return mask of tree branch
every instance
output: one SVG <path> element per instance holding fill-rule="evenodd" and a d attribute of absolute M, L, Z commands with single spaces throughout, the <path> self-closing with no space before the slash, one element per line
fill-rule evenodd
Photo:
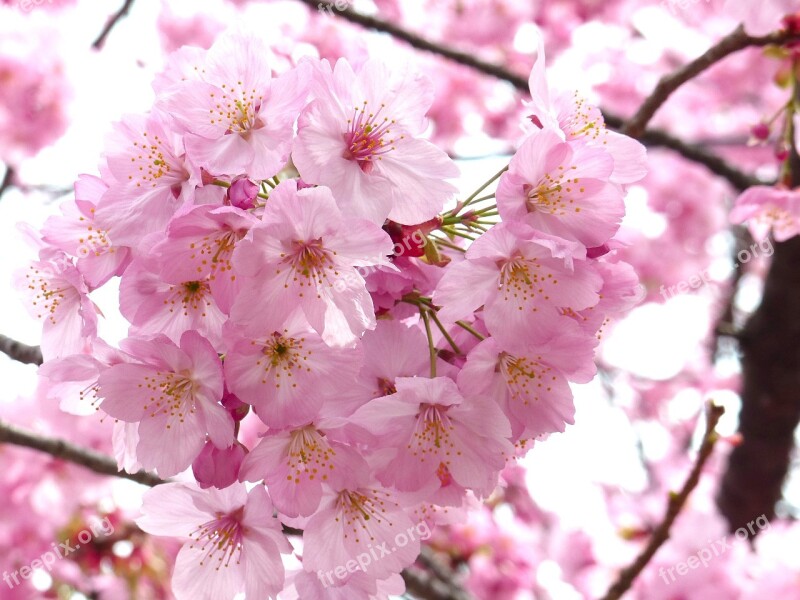
<path fill-rule="evenodd" d="M 663 519 L 653 532 L 647 544 L 643 550 L 631 565 L 621 571 L 616 582 L 611 586 L 602 600 L 618 600 L 630 588 L 634 581 L 660 548 L 669 538 L 669 533 L 672 526 L 689 496 L 698 483 L 703 467 L 711 455 L 718 437 L 714 430 L 724 412 L 724 408 L 710 403 L 707 408 L 707 422 L 705 434 L 694 465 L 680 492 L 676 493 L 671 493 Z"/>
<path fill-rule="evenodd" d="M 527 79 L 510 71 L 504 67 L 478 58 L 472 55 L 429 40 L 384 20 L 360 13 L 348 7 L 339 11 L 331 1 L 299 0 L 311 10 L 326 12 L 369 29 L 389 34 L 396 39 L 404 41 L 414 48 L 438 55 L 487 75 L 509 83 L 522 93 L 529 93 Z M 684 142 L 661 130 L 650 129 L 643 132 L 638 138 L 644 144 L 651 147 L 663 147 L 674 151 L 688 160 L 704 165 L 712 172 L 729 181 L 737 189 L 742 191 L 758 181 L 729 164 L 719 156 L 699 145 Z M 605 122 L 611 128 L 621 130 L 625 124 L 624 119 L 614 114 L 603 111 Z"/>
<path fill-rule="evenodd" d="M 775 505 L 782 495 L 782 487 L 791 463 L 792 452 L 795 447 L 795 430 L 800 420 L 800 314 L 797 308 L 800 302 L 800 235 L 781 243 L 775 243 L 770 268 L 765 280 L 761 303 L 748 320 L 738 338 L 743 355 L 742 366 L 743 384 L 739 425 L 742 441 L 730 454 L 717 497 L 718 508 L 727 519 L 731 532 L 747 524 L 754 516 L 765 515 L 769 520 L 775 516 Z M 794 187 L 800 185 L 800 156 L 794 143 L 793 119 L 789 118 L 790 153 L 787 186 Z M 800 83 L 796 82 L 793 91 L 793 103 L 800 99 Z"/>
<path fill-rule="evenodd" d="M 125 0 L 121 8 L 117 12 L 110 16 L 108 21 L 99 35 L 92 44 L 92 48 L 101 50 L 107 38 L 113 29 L 129 12 L 135 0 Z"/>
<path fill-rule="evenodd" d="M 16 361 L 26 364 L 30 364 L 41 365 L 44 361 L 39 347 L 27 345 L 1 334 L 0 335 L 0 351 Z"/>
<path fill-rule="evenodd" d="M 0 421 L 0 444 L 10 444 L 25 447 L 49 454 L 55 458 L 81 465 L 94 472 L 128 479 L 144 485 L 154 486 L 165 482 L 155 474 L 143 471 L 135 473 L 129 473 L 119 470 L 116 461 L 112 458 L 96 451 L 78 446 L 64 440 L 42 436 L 7 423 Z"/>
<path fill-rule="evenodd" d="M 762 47 L 770 45 L 780 45 L 800 38 L 797 33 L 788 31 L 781 31 L 760 37 L 752 37 L 746 34 L 741 25 L 736 30 L 722 39 L 699 57 L 677 69 L 672 73 L 662 77 L 651 94 L 646 98 L 635 114 L 623 127 L 622 132 L 633 137 L 638 138 L 642 136 L 647 125 L 658 110 L 677 89 L 729 55 L 749 47 Z"/>

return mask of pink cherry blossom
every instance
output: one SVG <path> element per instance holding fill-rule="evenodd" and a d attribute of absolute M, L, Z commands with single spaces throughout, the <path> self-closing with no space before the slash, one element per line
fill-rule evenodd
<path fill-rule="evenodd" d="M 282 428 L 305 423 L 317 413 L 325 401 L 336 402 L 353 384 L 362 361 L 360 348 L 330 348 L 309 325 L 299 311 L 286 321 L 283 328 L 258 338 L 229 338 L 232 347 L 226 355 L 224 367 L 228 388 L 243 401 L 252 405 L 263 422 L 272 427 Z"/>
<path fill-rule="evenodd" d="M 251 214 L 236 207 L 219 207 L 212 205 L 200 205 L 171 220 L 167 229 L 167 237 L 153 248 L 160 276 L 166 282 L 177 285 L 187 281 L 206 281 L 216 304 L 225 312 L 229 311 L 239 287 L 231 260 L 236 245 L 259 220 Z"/>
<path fill-rule="evenodd" d="M 310 324 L 327 343 L 335 345 L 352 345 L 363 332 L 374 327 L 375 321 L 372 303 L 358 268 L 390 264 L 391 242 L 387 234 L 367 220 L 343 217 L 328 189 L 324 187 L 298 189 L 294 180 L 282 181 L 270 194 L 269 207 L 262 220 L 237 247 L 233 257 L 233 267 L 247 278 L 231 310 L 231 320 L 242 325 L 249 335 L 261 335 L 279 331 L 283 322 L 299 306 Z"/>
<path fill-rule="evenodd" d="M 336 567 L 342 567 L 360 555 L 373 553 L 378 559 L 373 560 L 359 571 L 374 579 L 384 579 L 413 563 L 420 551 L 420 537 L 409 534 L 416 529 L 397 494 L 370 479 L 368 466 L 361 458 L 360 465 L 348 471 L 342 481 L 334 484 L 325 493 L 319 509 L 308 521 L 304 529 L 303 569 L 317 575 L 323 583 L 334 585 Z M 397 541 L 399 535 L 404 535 L 406 543 L 401 545 Z"/>
<path fill-rule="evenodd" d="M 800 190 L 791 190 L 779 187 L 759 186 L 753 186 L 744 191 L 737 199 L 730 215 L 731 223 L 746 223 L 751 234 L 757 241 L 765 240 L 771 232 L 774 236 L 776 241 L 783 241 L 800 234 Z"/>
<path fill-rule="evenodd" d="M 499 213 L 504 220 L 522 220 L 538 230 L 568 239 L 574 239 L 589 247 L 603 244 L 616 233 L 625 210 L 622 193 L 618 186 L 608 183 L 615 164 L 612 156 L 602 148 L 597 148 L 574 142 L 564 142 L 559 135 L 548 128 L 534 132 L 525 140 L 511 161 L 509 169 L 501 178 L 496 194 Z"/>
<path fill-rule="evenodd" d="M 227 448 L 233 441 L 233 421 L 229 413 L 218 403 L 222 396 L 223 375 L 220 360 L 210 343 L 195 331 L 187 331 L 180 338 L 180 348 L 163 335 L 151 338 L 128 338 L 121 347 L 135 362 L 115 364 L 101 374 L 98 380 L 98 396 L 104 399 L 100 407 L 111 416 L 130 423 L 139 422 L 137 456 L 145 468 L 156 468 L 162 477 L 172 476 L 187 468 L 202 450 L 207 435 L 217 448 Z"/>
<path fill-rule="evenodd" d="M 240 443 L 234 443 L 230 447 L 220 449 L 210 442 L 206 442 L 202 450 L 192 464 L 192 472 L 199 486 L 204 489 L 212 486 L 219 489 L 224 489 L 234 484 L 238 479 L 239 471 L 246 454 L 246 450 Z"/>
<path fill-rule="evenodd" d="M 533 345 L 522 340 L 513 350 L 500 347 L 494 337 L 484 340 L 469 353 L 465 366 L 458 374 L 459 387 L 496 400 L 512 423 L 515 442 L 524 434 L 526 438 L 534 438 L 544 434 L 564 431 L 565 425 L 574 423 L 573 395 L 567 380 L 584 383 L 590 381 L 595 373 L 594 350 L 597 340 L 568 328 L 571 333 L 562 332 L 549 343 Z"/>
<path fill-rule="evenodd" d="M 0 36 L 4 41 L 0 57 L 0 160 L 13 164 L 35 155 L 43 148 L 52 144 L 65 133 L 69 122 L 68 104 L 73 94 L 72 82 L 65 68 L 65 58 L 60 49 L 61 33 L 55 23 L 44 23 L 32 19 L 23 12 L 0 6 Z"/>
<path fill-rule="evenodd" d="M 226 318 L 213 297 L 209 278 L 198 278 L 174 284 L 163 281 L 158 274 L 150 270 L 141 262 L 134 261 L 125 272 L 120 283 L 120 312 L 132 324 L 130 330 L 131 335 L 148 335 L 163 334 L 178 344 L 183 333 L 189 330 L 195 330 L 206 338 L 216 347 L 220 347 L 222 342 L 221 328 Z"/>
<path fill-rule="evenodd" d="M 395 75 L 378 61 L 368 61 L 355 73 L 347 61 L 340 59 L 332 69 L 326 60 L 316 66 L 313 90 L 314 100 L 302 114 L 292 159 L 304 181 L 329 186 L 344 214 L 364 218 L 381 226 L 387 217 L 402 224 L 413 225 L 425 222 L 438 214 L 457 190 L 446 179 L 458 176 L 458 169 L 446 154 L 419 136 L 424 129 L 424 116 L 432 101 L 430 87 L 420 76 L 408 71 Z"/>
<path fill-rule="evenodd" d="M 168 117 L 158 111 L 146 116 L 136 115 L 128 116 L 118 123 L 108 141 L 106 159 L 110 174 L 107 181 L 109 188 L 98 203 L 95 216 L 97 224 L 105 230 L 116 228 L 115 243 L 135 247 L 147 233 L 163 228 L 179 207 L 187 201 L 189 193 L 198 183 L 199 174 L 184 160 L 182 141 L 167 121 Z"/>
<path fill-rule="evenodd" d="M 303 426 L 278 431 L 269 430 L 245 459 L 240 472 L 240 480 L 257 482 L 263 480 L 270 491 L 277 510 L 289 517 L 310 516 L 318 509 L 323 493 L 323 486 L 338 484 L 350 469 L 364 468 L 357 452 L 343 443 L 341 423 L 335 420 L 313 419 Z"/>
<path fill-rule="evenodd" d="M 49 217 L 42 230 L 43 240 L 76 258 L 76 266 L 83 276 L 88 286 L 93 289 L 102 285 L 112 277 L 122 273 L 130 260 L 130 248 L 114 244 L 112 240 L 112 231 L 102 229 L 96 225 L 94 216 L 98 202 L 108 188 L 100 178 L 88 175 L 81 175 L 75 185 L 75 200 L 61 204 L 62 216 Z"/>
<path fill-rule="evenodd" d="M 540 36 L 537 57 L 529 77 L 529 84 L 532 100 L 525 106 L 530 112 L 529 118 L 535 128 L 552 130 L 560 133 L 561 140 L 579 140 L 590 146 L 601 147 L 613 156 L 613 170 L 608 179 L 614 184 L 629 184 L 640 180 L 647 174 L 646 159 L 646 150 L 642 144 L 630 137 L 606 129 L 604 119 L 599 109 L 589 103 L 577 93 L 562 91 L 551 97 L 551 91 L 547 81 L 545 69 L 545 53 L 543 40 Z"/>
<path fill-rule="evenodd" d="M 72 259 L 60 251 L 47 248 L 42 248 L 39 260 L 33 261 L 27 270 L 19 272 L 15 277 L 16 285 L 24 295 L 26 308 L 33 317 L 43 322 L 42 352 L 45 360 L 81 353 L 85 350 L 95 337 L 97 332 L 97 308 L 87 295 L 89 291 L 85 281 Z"/>
<path fill-rule="evenodd" d="M 304 104 L 307 93 L 310 65 L 302 64 L 277 77 L 272 77 L 273 68 L 269 61 L 270 51 L 259 37 L 224 34 L 209 49 L 203 64 L 195 66 L 199 73 L 198 79 L 188 79 L 177 84 L 165 98 L 163 105 L 186 130 L 186 150 L 193 162 L 214 175 L 238 175 L 246 172 L 251 178 L 266 179 L 278 173 L 288 158 L 292 136 L 292 127 Z"/>
<path fill-rule="evenodd" d="M 496 476 L 513 452 L 508 439 L 511 434 L 508 421 L 495 402 L 488 397 L 471 395 L 465 398 L 452 379 L 446 378 L 401 377 L 396 380 L 396 393 L 373 400 L 354 413 L 351 420 L 377 436 L 379 447 L 395 449 L 394 458 L 376 474 L 383 484 L 397 487 L 400 491 L 417 491 L 432 484 L 443 487 L 452 479 L 461 486 L 475 490 L 478 495 L 488 496 L 496 483 Z"/>
<path fill-rule="evenodd" d="M 439 313 L 441 319 L 450 323 L 466 317 L 483 305 L 487 325 L 491 333 L 506 341 L 513 341 L 529 335 L 534 340 L 545 340 L 554 334 L 559 326 L 565 309 L 576 311 L 596 305 L 599 301 L 599 293 L 603 278 L 584 259 L 586 250 L 577 243 L 541 233 L 522 223 L 505 222 L 493 227 L 470 246 L 466 253 L 466 260 L 449 267 L 433 294 L 434 303 L 442 307 Z"/>
<path fill-rule="evenodd" d="M 100 374 L 111 365 L 126 361 L 127 355 L 98 338 L 93 341 L 90 352 L 83 354 L 74 354 L 46 361 L 39 369 L 38 373 L 42 380 L 48 383 L 48 398 L 57 399 L 61 410 L 76 415 L 91 415 L 97 411 L 100 400 L 97 396 L 97 381 Z"/>
<path fill-rule="evenodd" d="M 172 580 L 172 590 L 178 600 L 232 600 L 240 592 L 244 592 L 247 598 L 276 598 L 284 584 L 284 570 L 280 554 L 290 552 L 291 548 L 281 531 L 280 524 L 273 516 L 272 505 L 264 488 L 258 485 L 248 493 L 243 484 L 235 484 L 223 490 L 212 488 L 201 490 L 192 484 L 166 483 L 148 491 L 143 498 L 142 516 L 137 519 L 138 526 L 153 535 L 178 537 L 186 540 L 178 555 Z"/>

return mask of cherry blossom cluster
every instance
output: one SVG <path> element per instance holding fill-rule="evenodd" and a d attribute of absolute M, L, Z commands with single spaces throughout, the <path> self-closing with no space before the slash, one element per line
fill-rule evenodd
<path fill-rule="evenodd" d="M 66 106 L 72 94 L 71 85 L 65 72 L 65 65 L 55 46 L 59 34 L 54 27 L 42 24 L 42 18 L 32 18 L 0 3 L 0 27 L 3 43 L 0 53 L 0 148 L 0 161 L 12 164 L 30 157 L 62 136 L 67 128 L 67 113 Z"/>
<path fill-rule="evenodd" d="M 501 469 L 543 438 L 573 422 L 572 382 L 587 382 L 595 375 L 594 352 L 605 325 L 641 299 L 636 274 L 615 253 L 627 186 L 644 177 L 645 149 L 631 138 L 606 130 L 601 113 L 576 94 L 549 90 L 542 47 L 530 78 L 531 96 L 522 138 L 510 164 L 464 200 L 458 200 L 456 163 L 425 137 L 433 86 L 412 69 L 394 71 L 372 58 L 357 65 L 306 58 L 286 68 L 256 36 L 226 33 L 207 51 L 189 47 L 176 52 L 154 84 L 157 99 L 149 114 L 125 117 L 109 138 L 98 175 L 81 175 L 74 196 L 41 230 L 39 258 L 18 278 L 33 314 L 43 320 L 43 374 L 68 411 L 85 414 L 98 410 L 114 419 L 114 447 L 120 468 L 153 470 L 166 479 L 191 470 L 196 483 L 167 482 L 146 493 L 139 526 L 149 533 L 186 540 L 176 560 L 172 590 L 180 599 L 248 597 L 351 598 L 382 598 L 403 592 L 400 571 L 413 563 L 420 551 L 420 537 L 408 534 L 454 520 L 494 492 Z M 90 294 L 119 277 L 119 309 L 131 326 L 117 349 L 98 337 L 99 310 Z M 252 422 L 258 423 L 259 438 L 250 443 L 241 433 Z M 293 554 L 299 567 L 286 572 L 281 554 Z"/>

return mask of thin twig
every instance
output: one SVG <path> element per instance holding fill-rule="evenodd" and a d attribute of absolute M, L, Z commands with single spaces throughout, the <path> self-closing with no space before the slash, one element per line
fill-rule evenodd
<path fill-rule="evenodd" d="M 669 532 L 689 496 L 697 485 L 704 466 L 711 455 L 718 437 L 715 431 L 715 427 L 724 413 L 724 408 L 710 403 L 707 408 L 707 422 L 705 434 L 694 465 L 680 492 L 670 494 L 664 517 L 660 523 L 653 532 L 646 546 L 633 563 L 621 571 L 616 582 L 611 586 L 602 600 L 618 600 L 631 586 L 634 581 L 660 548 L 669 538 Z"/>
<path fill-rule="evenodd" d="M 453 338 L 448 331 L 436 314 L 436 310 L 432 308 L 427 308 L 423 310 L 427 310 L 430 316 L 430 317 L 434 322 L 453 350 L 457 355 L 464 355 L 460 349 L 457 345 Z"/>
<path fill-rule="evenodd" d="M 430 362 L 430 378 L 436 378 L 436 366 L 438 354 L 433 340 L 428 311 L 423 306 L 419 306 L 419 312 L 424 324 L 429 348 Z"/>
<path fill-rule="evenodd" d="M 10 166 L 6 166 L 6 170 L 1 183 L 0 181 L 0 198 L 9 189 L 14 186 L 14 181 L 15 173 L 14 169 Z"/>
<path fill-rule="evenodd" d="M 158 485 L 165 482 L 156 475 L 145 471 L 140 471 L 136 473 L 129 473 L 119 470 L 116 462 L 113 458 L 91 449 L 81 447 L 64 440 L 42 436 L 7 423 L 0 421 L 0 444 L 5 443 L 25 447 L 43 452 L 57 458 L 83 466 L 96 473 L 124 478 L 149 486 Z"/>
<path fill-rule="evenodd" d="M 0 335 L 0 351 L 16 361 L 26 364 L 30 364 L 41 365 L 43 361 L 41 350 L 38 346 L 32 346 L 25 344 L 1 334 Z"/>
<path fill-rule="evenodd" d="M 396 39 L 406 42 L 412 47 L 438 55 L 487 75 L 509 83 L 524 94 L 529 92 L 527 78 L 512 72 L 500 65 L 479 59 L 472 54 L 462 52 L 419 36 L 387 21 L 357 12 L 349 7 L 339 10 L 333 2 L 310 0 L 298 0 L 313 10 L 326 12 L 369 29 L 389 34 Z M 756 180 L 728 163 L 722 158 L 699 145 L 685 142 L 661 130 L 648 129 L 637 138 L 646 146 L 667 148 L 681 155 L 688 160 L 704 165 L 714 173 L 728 180 L 736 189 L 741 190 L 751 186 Z M 625 124 L 625 119 L 606 111 L 602 111 L 606 124 L 613 129 L 621 130 Z"/>
<path fill-rule="evenodd" d="M 92 48 L 100 50 L 102 48 L 107 38 L 113 29 L 129 12 L 135 0 L 125 0 L 121 8 L 117 12 L 110 16 L 108 21 L 99 35 L 92 44 Z"/>
<path fill-rule="evenodd" d="M 669 74 L 662 77 L 651 94 L 646 98 L 632 118 L 628 120 L 622 130 L 625 134 L 638 138 L 642 136 L 647 125 L 658 110 L 677 89 L 729 55 L 749 47 L 762 47 L 770 45 L 780 45 L 800 38 L 796 32 L 786 31 L 781 31 L 760 37 L 752 37 L 746 34 L 741 25 L 735 30 L 723 38 L 700 56 Z"/>

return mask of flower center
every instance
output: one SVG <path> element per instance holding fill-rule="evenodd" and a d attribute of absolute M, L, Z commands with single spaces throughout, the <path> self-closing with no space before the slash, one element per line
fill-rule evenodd
<path fill-rule="evenodd" d="M 528 213 L 538 211 L 543 212 L 556 216 L 566 216 L 566 211 L 574 201 L 574 195 L 586 192 L 585 188 L 579 185 L 579 178 L 570 179 L 564 166 L 559 166 L 555 173 L 546 173 L 536 186 L 529 184 L 523 185 L 523 191 L 527 197 L 526 206 Z M 581 208 L 574 208 L 574 212 L 579 213 Z M 568 170 L 575 170 L 577 166 L 571 166 Z"/>
<path fill-rule="evenodd" d="M 176 309 L 182 312 L 184 316 L 188 316 L 190 311 L 194 314 L 198 314 L 202 317 L 206 316 L 206 308 L 211 306 L 210 295 L 210 288 L 207 281 L 190 281 L 177 285 L 170 286 L 170 295 L 164 300 L 164 304 L 169 306 L 169 312 L 174 313 Z"/>
<path fill-rule="evenodd" d="M 73 296 L 76 290 L 65 281 L 59 278 L 47 276 L 46 270 L 40 270 L 32 265 L 31 269 L 32 273 L 26 273 L 28 288 L 34 295 L 31 303 L 39 312 L 36 317 L 40 319 L 45 317 L 53 324 L 57 323 L 56 314 L 61 304 L 67 299 L 67 294 Z"/>
<path fill-rule="evenodd" d="M 295 484 L 300 482 L 301 478 L 306 477 L 312 481 L 319 476 L 324 482 L 328 477 L 327 472 L 334 469 L 332 459 L 335 453 L 323 435 L 312 425 L 292 431 L 288 451 L 288 458 L 287 462 L 290 472 L 287 476 L 287 480 L 293 480 Z"/>
<path fill-rule="evenodd" d="M 602 115 L 598 109 L 589 103 L 576 91 L 573 97 L 574 106 L 574 110 L 561 120 L 560 125 L 570 139 L 574 139 L 584 137 L 595 140 L 606 134 L 606 128 Z"/>
<path fill-rule="evenodd" d="M 362 107 L 355 107 L 353 117 L 347 121 L 348 127 L 344 135 L 345 149 L 342 155 L 345 159 L 356 161 L 363 172 L 368 174 L 373 170 L 375 159 L 381 160 L 381 155 L 389 152 L 394 149 L 394 139 L 390 137 L 392 127 L 396 122 L 380 114 L 386 106 L 382 103 L 376 113 L 368 110 L 368 104 L 365 100 Z"/>
<path fill-rule="evenodd" d="M 436 405 L 422 404 L 419 411 L 410 447 L 413 456 L 417 456 L 422 463 L 429 457 L 438 457 L 443 449 L 446 455 L 450 455 L 455 447 L 450 435 L 455 428 L 446 413 L 446 407 Z M 450 460 L 446 459 L 445 464 L 449 465 Z"/>
<path fill-rule="evenodd" d="M 111 246 L 107 231 L 95 227 L 94 222 L 86 217 L 80 215 L 79 220 L 83 226 L 86 222 L 86 236 L 78 239 L 79 245 L 77 251 L 78 257 L 83 258 L 90 255 L 99 256 L 106 252 L 114 253 L 116 249 Z M 93 219 L 96 208 L 91 208 L 92 217 Z"/>
<path fill-rule="evenodd" d="M 292 381 L 295 371 L 305 371 L 310 372 L 311 368 L 307 366 L 307 362 L 312 353 L 304 348 L 304 338 L 285 337 L 276 331 L 272 336 L 260 342 L 253 340 L 252 345 L 258 344 L 262 345 L 261 351 L 263 356 L 256 361 L 256 365 L 264 369 L 264 373 L 261 382 L 266 385 L 268 376 L 272 374 L 275 378 L 275 386 L 279 389 L 283 383 L 293 388 L 298 386 Z"/>
<path fill-rule="evenodd" d="M 529 397 L 538 400 L 538 393 L 551 391 L 551 381 L 556 381 L 556 375 L 551 375 L 552 369 L 538 361 L 543 357 L 537 357 L 538 360 L 532 360 L 526 357 L 516 357 L 507 353 L 502 353 L 499 358 L 499 368 L 506 382 L 513 400 L 521 400 L 526 407 L 529 403 Z"/>
<path fill-rule="evenodd" d="M 369 522 L 380 524 L 389 521 L 386 515 L 387 505 L 396 506 L 389 498 L 389 493 L 382 490 L 368 489 L 355 490 L 344 490 L 339 493 L 337 500 L 337 504 L 344 526 L 344 538 L 349 539 L 348 527 L 352 533 L 355 542 L 359 543 L 361 534 L 366 534 L 371 542 L 376 540 L 370 531 Z"/>
<path fill-rule="evenodd" d="M 182 168 L 176 166 L 174 157 L 170 151 L 164 148 L 163 142 L 158 135 L 148 136 L 148 132 L 142 132 L 142 141 L 133 141 L 134 150 L 131 159 L 133 174 L 127 176 L 130 182 L 136 181 L 136 186 L 141 188 L 143 184 L 154 188 L 158 186 L 161 178 L 166 177 L 170 180 L 182 180 L 187 178 L 188 174 L 184 173 Z"/>
<path fill-rule="evenodd" d="M 222 274 L 232 270 L 231 257 L 236 243 L 244 237 L 244 232 L 228 230 L 215 235 L 204 236 L 201 240 L 190 242 L 189 247 L 192 252 L 189 259 L 198 263 L 196 269 L 199 275 L 210 269 L 209 281 L 215 280 L 218 273 Z M 231 281 L 235 280 L 235 275 L 230 275 Z"/>
<path fill-rule="evenodd" d="M 225 84 L 221 85 L 221 94 L 217 91 L 209 94 L 213 108 L 209 111 L 211 124 L 222 123 L 227 124 L 226 134 L 238 133 L 242 134 L 258 127 L 259 121 L 257 116 L 261 107 L 262 98 L 254 88 L 246 90 L 242 82 L 238 81 L 236 85 L 230 86 Z"/>
<path fill-rule="evenodd" d="M 190 548 L 199 548 L 203 554 L 199 564 L 203 566 L 214 566 L 217 570 L 228 567 L 235 558 L 235 564 L 240 564 L 243 551 L 243 529 L 241 521 L 245 510 L 241 507 L 230 514 L 217 513 L 217 518 L 202 525 L 189 535 L 191 539 Z"/>
<path fill-rule="evenodd" d="M 292 281 L 297 284 L 301 289 L 298 296 L 303 297 L 302 287 L 315 288 L 326 282 L 333 287 L 333 282 L 328 280 L 330 273 L 337 278 L 339 274 L 333 257 L 337 254 L 324 248 L 321 239 L 309 241 L 293 240 L 291 252 L 287 253 L 281 253 L 282 264 L 290 266 Z M 276 274 L 280 274 L 282 270 L 280 268 L 276 270 Z M 284 287 L 289 288 L 288 280 Z"/>
<path fill-rule="evenodd" d="M 546 274 L 541 272 L 542 265 L 535 259 L 525 259 L 521 257 L 508 259 L 501 267 L 498 289 L 503 291 L 505 301 L 514 301 L 518 304 L 519 310 L 522 310 L 522 303 L 534 298 L 539 294 L 546 300 L 550 300 L 544 286 L 559 283 L 550 272 Z M 534 311 L 538 310 L 534 307 Z"/>
<path fill-rule="evenodd" d="M 172 372 L 164 372 L 158 371 L 154 376 L 144 376 L 144 383 L 139 384 L 139 388 L 146 388 L 145 394 L 149 394 L 145 401 L 144 410 L 150 413 L 149 417 L 154 417 L 159 414 L 164 414 L 171 420 L 166 426 L 167 430 L 171 428 L 171 424 L 176 418 L 179 423 L 183 423 L 186 416 L 196 413 L 194 397 L 194 382 L 187 376 Z"/>

